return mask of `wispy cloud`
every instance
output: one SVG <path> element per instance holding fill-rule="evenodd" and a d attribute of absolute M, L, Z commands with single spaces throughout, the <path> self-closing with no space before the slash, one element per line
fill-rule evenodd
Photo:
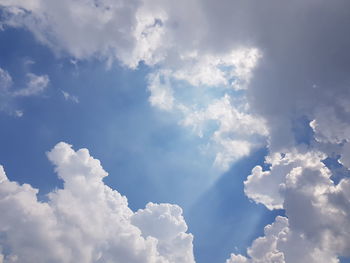
<path fill-rule="evenodd" d="M 0 89 L 1 93 L 5 93 L 9 91 L 9 89 L 12 85 L 13 83 L 12 78 L 9 73 L 5 70 L 1 68 L 0 69 Z"/>
<path fill-rule="evenodd" d="M 27 73 L 27 84 L 26 82 L 27 87 L 22 89 L 17 90 L 12 93 L 13 96 L 32 96 L 37 95 L 43 92 L 48 86 L 50 81 L 48 76 L 46 75 L 38 75 L 31 73 Z"/>
<path fill-rule="evenodd" d="M 79 103 L 79 101 L 78 97 L 75 96 L 70 94 L 67 92 L 63 90 L 61 90 L 63 96 L 66 101 L 70 101 L 75 103 Z"/>

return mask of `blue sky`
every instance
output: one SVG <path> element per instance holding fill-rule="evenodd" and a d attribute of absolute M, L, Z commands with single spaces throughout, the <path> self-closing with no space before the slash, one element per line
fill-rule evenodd
<path fill-rule="evenodd" d="M 0 0 L 0 215 L 0 262 L 33 262 L 210 263 L 215 262 L 238 263 L 313 263 L 346 262 L 350 256 L 350 211 L 350 146 L 349 69 L 347 26 L 350 22 L 348 4 L 338 0 L 333 3 L 295 2 L 283 5 L 270 0 L 265 3 L 252 0 L 252 5 L 239 0 L 233 1 L 152 2 L 147 0 L 123 1 L 69 1 L 17 0 L 13 2 Z"/>

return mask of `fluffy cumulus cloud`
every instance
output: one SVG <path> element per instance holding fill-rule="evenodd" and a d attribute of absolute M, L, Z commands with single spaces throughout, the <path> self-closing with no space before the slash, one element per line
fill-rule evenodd
<path fill-rule="evenodd" d="M 267 159 L 271 166 L 268 171 L 263 171 L 260 166 L 255 167 L 245 183 L 245 191 L 248 197 L 255 201 L 263 204 L 270 209 L 284 208 L 287 218 L 277 217 L 273 224 L 265 227 L 265 236 L 256 239 L 248 250 L 248 258 L 233 254 L 229 262 L 316 262 L 339 262 L 338 256 L 349 257 L 350 232 L 348 230 L 350 222 L 350 205 L 349 190 L 350 182 L 349 178 L 342 178 L 339 183 L 335 184 L 331 177 L 333 173 L 321 162 L 327 155 L 317 152 L 310 152 L 302 153 L 294 151 L 286 154 L 277 154 Z"/>
<path fill-rule="evenodd" d="M 27 184 L 20 185 L 7 178 L 2 166 L 0 166 L 0 211 L 7 211 L 0 217 L 0 242 L 2 262 L 134 262 L 194 262 L 192 250 L 192 235 L 187 233 L 187 226 L 182 215 L 182 209 L 176 205 L 149 203 L 146 208 L 135 213 L 128 207 L 127 198 L 103 183 L 103 178 L 109 175 L 103 169 L 99 161 L 91 157 L 87 149 L 81 149 L 75 152 L 67 143 L 59 143 L 46 155 L 55 166 L 55 170 L 64 183 L 63 189 L 57 189 L 49 194 L 47 203 L 37 200 L 38 190 Z"/>
<path fill-rule="evenodd" d="M 261 203 L 269 209 L 282 209 L 284 201 L 284 193 L 286 186 L 286 175 L 290 173 L 293 169 L 297 169 L 299 166 L 312 171 L 328 173 L 326 166 L 320 161 L 326 158 L 325 154 L 317 152 L 307 151 L 304 153 L 300 153 L 295 150 L 293 152 L 289 152 L 285 154 L 277 153 L 267 157 L 266 162 L 271 168 L 267 171 L 263 171 L 261 166 L 254 167 L 251 175 L 249 175 L 244 183 L 245 194 L 251 199 L 258 203 Z"/>
<path fill-rule="evenodd" d="M 350 130 L 349 101 L 350 65 L 349 46 L 350 2 L 345 0 L 326 1 L 312 0 L 308 1 L 300 0 L 284 2 L 276 0 L 260 1 L 256 0 L 190 1 L 152 1 L 146 0 L 120 1 L 84 1 L 0 0 L 5 26 L 25 27 L 35 34 L 38 40 L 52 48 L 57 54 L 66 53 L 77 59 L 97 57 L 110 63 L 117 62 L 134 69 L 142 61 L 153 69 L 149 79 L 150 102 L 154 107 L 180 115 L 179 123 L 206 140 L 201 147 L 214 155 L 213 162 L 224 170 L 229 168 L 233 161 L 248 155 L 253 148 L 267 144 L 269 155 L 266 159 L 266 168 L 255 167 L 244 183 L 246 196 L 253 201 L 264 205 L 269 209 L 284 209 L 287 217 L 277 217 L 273 223 L 265 228 L 265 235 L 255 240 L 248 250 L 248 257 L 233 254 L 227 262 L 338 262 L 338 256 L 349 256 L 349 179 L 344 175 L 335 183 L 332 170 L 323 163 L 327 157 L 335 159 L 347 170 L 350 166 Z M 136 212 L 148 218 L 157 214 L 150 204 L 143 212 Z M 11 83 L 5 72 L 0 72 L 0 83 Z M 132 221 L 141 229 L 148 221 L 141 224 L 136 215 Z M 164 257 L 166 249 L 160 244 L 157 251 Z M 158 223 L 163 226 L 170 222 L 166 216 Z M 159 206 L 160 211 L 168 211 L 166 206 Z M 176 218 L 176 208 L 172 215 Z M 155 230 L 154 235 L 160 234 Z"/>

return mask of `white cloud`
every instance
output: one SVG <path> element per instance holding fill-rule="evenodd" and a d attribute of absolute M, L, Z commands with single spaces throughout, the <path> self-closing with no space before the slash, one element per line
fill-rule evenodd
<path fill-rule="evenodd" d="M 170 262 L 194 262 L 192 247 L 193 247 L 192 243 L 193 239 L 192 235 L 184 233 L 187 231 L 187 226 L 182 215 L 182 210 L 179 206 L 167 204 L 160 204 L 148 203 L 145 209 L 140 209 L 132 216 L 131 220 L 132 224 L 138 227 L 142 231 L 142 235 L 146 238 L 150 236 L 162 241 L 159 242 L 157 247 L 160 254 L 165 256 Z"/>
<path fill-rule="evenodd" d="M 7 178 L 5 172 L 2 165 L 1 167 L 0 165 L 0 183 L 5 182 L 3 181 L 7 180 Z"/>
<path fill-rule="evenodd" d="M 241 255 L 231 254 L 230 258 L 226 260 L 226 263 L 248 263 L 248 259 L 245 257 Z"/>
<path fill-rule="evenodd" d="M 5 69 L 0 68 L 0 91 L 2 96 L 28 96 L 35 95 L 43 91 L 47 86 L 49 82 L 49 77 L 46 75 L 38 75 L 31 73 L 27 73 L 26 78 L 27 76 L 27 80 L 26 87 L 18 90 L 13 90 L 13 86 L 14 84 L 11 76 L 8 71 L 4 70 Z"/>
<path fill-rule="evenodd" d="M 271 166 L 269 171 L 263 171 L 261 166 L 254 167 L 251 175 L 249 175 L 244 183 L 244 190 L 246 195 L 257 203 L 261 203 L 271 210 L 274 209 L 283 209 L 286 181 L 290 173 L 295 169 L 302 167 L 311 171 L 319 171 L 324 173 L 325 175 L 330 173 L 326 167 L 321 161 L 326 158 L 325 154 L 317 152 L 308 151 L 304 153 L 300 153 L 295 150 L 293 152 L 289 152 L 285 154 L 276 153 L 266 158 L 266 163 Z"/>
<path fill-rule="evenodd" d="M 39 94 L 43 92 L 48 86 L 50 81 L 48 76 L 46 75 L 38 75 L 31 73 L 27 73 L 27 79 L 28 79 L 27 83 L 27 87 L 13 92 L 13 96 L 31 96 Z"/>
<path fill-rule="evenodd" d="M 144 61 L 149 65 L 153 65 L 163 60 L 166 54 L 161 51 L 164 44 L 164 39 L 165 29 L 163 25 L 167 18 L 167 14 L 162 10 L 156 6 L 149 8 L 146 4 L 137 10 L 135 15 L 136 19 L 135 24 L 136 24 L 135 29 L 132 33 L 132 36 L 135 40 L 135 48 L 131 51 L 131 55 L 128 59 L 131 61 L 127 63 L 130 67 L 134 68 L 138 65 L 140 61 Z"/>
<path fill-rule="evenodd" d="M 226 169 L 237 156 L 245 156 L 256 143 L 255 136 L 267 135 L 269 139 L 270 160 L 271 169 L 263 171 L 261 167 L 256 167 L 245 183 L 246 194 L 253 200 L 263 204 L 270 209 L 282 208 L 286 210 L 288 220 L 280 218 L 270 227 L 274 229 L 284 221 L 284 228 L 273 233 L 265 233 L 265 237 L 253 245 L 249 260 L 239 256 L 231 256 L 233 262 L 261 262 L 282 261 L 281 252 L 286 262 L 337 262 L 336 255 L 345 254 L 343 247 L 350 242 L 346 238 L 349 220 L 346 206 L 349 200 L 346 195 L 347 179 L 336 185 L 329 179 L 331 173 L 321 162 L 321 151 L 330 156 L 342 155 L 338 162 L 349 168 L 349 157 L 348 148 L 350 127 L 349 108 L 349 60 L 347 48 L 350 42 L 348 31 L 350 18 L 347 12 L 350 7 L 348 1 L 290 1 L 286 2 L 271 1 L 214 1 L 98 1 L 23 1 L 0 0 L 3 5 L 17 5 L 7 8 L 4 24 L 16 26 L 25 26 L 34 33 L 39 40 L 57 52 L 66 52 L 78 59 L 97 57 L 111 61 L 117 60 L 131 68 L 136 68 L 140 60 L 156 68 L 150 79 L 150 103 L 163 110 L 180 112 L 184 125 L 191 127 L 200 135 L 205 135 L 204 123 L 215 121 L 218 127 L 209 136 L 209 143 L 214 142 L 216 162 Z M 191 103 L 176 96 L 180 89 L 174 85 L 173 80 L 185 86 L 200 86 L 207 96 L 207 86 L 217 87 L 221 94 L 213 97 L 194 94 L 195 102 Z M 243 103 L 222 104 L 223 91 L 233 87 L 236 91 L 245 88 Z M 309 127 L 296 125 L 303 118 L 309 120 L 313 132 L 311 140 L 302 132 Z M 253 251 L 262 246 L 266 248 L 259 258 Z M 300 138 L 309 145 L 307 149 L 300 150 Z M 165 72 L 168 79 L 164 82 L 161 75 Z M 258 120 L 264 120 L 259 130 Z M 246 50 L 234 54 L 238 50 Z"/>
<path fill-rule="evenodd" d="M 174 105 L 174 101 L 173 92 L 170 85 L 169 78 L 168 74 L 165 72 L 155 72 L 157 73 L 150 74 L 149 77 L 149 82 L 148 89 L 150 92 L 149 102 L 150 102 L 152 106 L 154 106 L 162 110 L 168 111 L 172 110 Z"/>
<path fill-rule="evenodd" d="M 280 237 L 281 239 L 288 234 L 288 219 L 284 217 L 277 217 L 275 222 L 271 225 L 267 225 L 264 229 L 265 237 L 260 237 L 253 242 L 252 247 L 248 251 L 248 256 L 253 259 L 249 259 L 241 255 L 232 254 L 230 259 L 226 261 L 229 263 L 285 263 L 284 254 L 278 250 L 277 245 Z"/>
<path fill-rule="evenodd" d="M 66 101 L 71 101 L 75 103 L 79 103 L 79 101 L 78 97 L 75 96 L 65 91 L 61 90 L 63 96 Z"/>
<path fill-rule="evenodd" d="M 277 262 L 323 263 L 330 262 L 339 262 L 338 256 L 349 257 L 350 234 L 348 230 L 350 226 L 350 199 L 349 190 L 350 182 L 349 178 L 344 178 L 336 185 L 331 179 L 331 172 L 321 161 L 326 156 L 319 153 L 307 152 L 303 154 L 294 152 L 285 154 L 284 158 L 280 155 L 272 156 L 268 162 L 272 165 L 270 171 L 262 172 L 260 167 L 256 167 L 245 183 L 246 194 L 255 201 L 262 203 L 270 209 L 283 208 L 288 218 L 277 217 L 275 223 L 265 228 L 265 236 L 256 239 L 248 250 L 248 257 L 246 262 L 258 263 Z M 233 256 L 231 262 L 240 262 L 241 258 Z"/>
<path fill-rule="evenodd" d="M 10 115 L 17 117 L 22 117 L 24 113 L 23 110 L 18 109 L 14 108 L 13 104 L 14 104 L 16 97 L 21 96 L 34 96 L 39 94 L 43 92 L 48 86 L 50 81 L 48 75 L 38 75 L 31 73 L 27 73 L 27 80 L 26 87 L 19 89 L 14 89 L 14 83 L 12 78 L 9 72 L 4 69 L 0 68 L 0 111 L 6 112 Z M 28 64 L 28 60 L 25 60 L 24 64 Z"/>
<path fill-rule="evenodd" d="M 20 185 L 7 179 L 1 166 L 0 171 L 0 211 L 7 211 L 0 217 L 0 228 L 1 236 L 0 243 L 5 262 L 141 262 L 194 262 L 192 250 L 192 235 L 186 233 L 187 227 L 183 217 L 181 208 L 175 205 L 165 204 L 148 204 L 145 210 L 140 210 L 135 213 L 129 209 L 126 198 L 103 183 L 102 179 L 108 175 L 103 169 L 99 161 L 91 157 L 87 149 L 81 149 L 76 152 L 67 143 L 59 143 L 48 153 L 48 157 L 55 166 L 55 170 L 64 182 L 64 188 L 55 190 L 48 195 L 48 202 L 41 202 L 36 199 L 38 191 L 27 184 Z"/>
<path fill-rule="evenodd" d="M 271 225 L 267 225 L 264 229 L 264 236 L 256 239 L 248 250 L 248 258 L 241 255 L 232 254 L 227 263 L 284 263 L 288 262 L 313 263 L 335 263 L 339 262 L 333 251 L 327 251 L 318 247 L 312 242 L 306 238 L 304 234 L 297 231 L 293 231 L 290 226 L 289 221 L 286 217 L 278 216 Z"/>
<path fill-rule="evenodd" d="M 252 76 L 252 71 L 257 65 L 258 61 L 261 57 L 261 54 L 257 48 L 239 48 L 231 51 L 226 54 L 215 55 L 213 54 L 202 54 L 197 51 L 187 54 L 181 56 L 181 67 L 173 72 L 173 78 L 180 80 L 184 80 L 194 86 L 200 86 L 204 85 L 211 86 L 226 86 L 231 87 L 237 90 L 246 89 Z"/>
<path fill-rule="evenodd" d="M 1 1 L 0 4 L 5 5 L 8 13 L 6 24 L 14 26 L 24 26 L 34 33 L 37 38 L 43 43 L 54 49 L 56 53 L 66 52 L 78 59 L 84 59 L 91 56 L 102 56 L 114 59 L 118 59 L 123 63 L 131 67 L 137 66 L 138 61 L 146 56 L 147 50 L 142 50 L 135 55 L 132 53 L 136 49 L 138 37 L 145 35 L 144 31 L 138 32 L 136 38 L 134 35 L 138 29 L 136 25 L 136 15 L 137 9 L 140 5 L 140 1 L 135 0 L 131 1 L 82 1 L 43 1 L 39 0 L 37 1 L 17 1 L 13 2 L 5 1 Z"/>
<path fill-rule="evenodd" d="M 151 94 L 149 98 L 151 105 L 163 110 L 181 115 L 180 125 L 190 127 L 198 135 L 203 138 L 203 133 L 209 122 L 217 122 L 218 128 L 213 131 L 205 147 L 207 152 L 214 152 L 215 157 L 214 165 L 224 171 L 228 169 L 233 162 L 249 154 L 252 149 L 263 144 L 264 140 L 256 138 L 268 136 L 268 131 L 263 119 L 248 113 L 249 106 L 243 94 L 232 98 L 229 94 L 233 89 L 238 90 L 246 88 L 252 75 L 252 71 L 255 67 L 261 55 L 257 49 L 251 48 L 241 48 L 232 51 L 227 54 L 214 56 L 209 54 L 202 56 L 196 52 L 182 56 L 180 64 L 174 67 L 157 71 L 149 75 L 149 82 L 148 89 Z M 190 91 L 194 92 L 191 98 L 182 94 Z M 213 96 L 207 95 L 214 92 Z M 223 96 L 222 91 L 226 92 Z"/>
<path fill-rule="evenodd" d="M 0 111 L 5 112 L 16 115 L 15 111 L 12 110 L 11 105 L 12 95 L 13 81 L 11 76 L 9 72 L 4 69 L 0 68 Z"/>
<path fill-rule="evenodd" d="M 233 90 L 243 90 L 247 88 L 254 70 L 262 56 L 261 51 L 253 46 L 239 46 L 226 50 L 205 50 L 200 47 L 206 42 L 200 42 L 204 32 L 201 28 L 205 18 L 203 11 L 198 6 L 198 2 L 183 2 L 175 4 L 170 1 L 118 1 L 118 4 L 107 0 L 101 1 L 97 4 L 87 1 L 75 1 L 45 2 L 39 0 L 32 4 L 27 4 L 20 1 L 13 3 L 5 1 L 0 1 L 5 7 L 7 14 L 5 22 L 9 25 L 27 27 L 43 43 L 49 46 L 57 52 L 67 52 L 78 60 L 96 56 L 112 63 L 115 59 L 131 68 L 136 68 L 141 60 L 149 66 L 156 65 L 156 69 L 148 76 L 149 82 L 148 89 L 150 93 L 149 101 L 151 105 L 165 111 L 180 113 L 185 120 L 198 113 L 195 105 L 175 95 L 181 90 L 182 81 L 193 87 L 205 88 L 212 87 L 228 90 L 227 94 Z M 256 143 L 246 138 L 223 136 L 224 131 L 218 131 L 211 138 L 218 145 L 210 148 L 217 153 L 214 164 L 226 171 L 233 161 L 248 155 Z M 221 111 L 222 116 L 214 118 L 223 123 L 221 120 L 231 118 L 231 112 L 236 110 L 236 106 L 226 111 L 228 116 L 223 116 L 225 112 Z M 211 108 L 222 95 L 216 96 L 207 101 L 205 107 Z M 246 118 L 241 123 L 256 118 L 244 113 L 238 113 Z M 231 123 L 230 127 L 241 127 L 245 125 Z M 261 125 L 259 135 L 266 128 Z M 198 38 L 193 42 L 187 41 L 193 37 Z M 207 120 L 213 119 L 209 115 Z"/>
<path fill-rule="evenodd" d="M 214 145 L 210 149 L 217 153 L 216 154 L 214 164 L 223 170 L 227 170 L 233 162 L 245 156 L 247 156 L 254 147 L 261 146 L 263 140 L 257 140 L 256 137 L 263 137 L 267 135 L 267 129 L 263 120 L 247 113 L 232 104 L 230 96 L 226 95 L 220 99 L 215 100 L 203 110 L 186 112 L 185 116 L 181 123 L 182 125 L 191 127 L 201 138 L 206 131 L 208 123 L 211 121 L 215 121 L 218 126 L 211 135 L 210 140 Z"/>
<path fill-rule="evenodd" d="M 240 141 L 236 139 L 227 139 L 229 138 L 224 139 L 220 138 L 217 142 L 219 147 L 220 147 L 216 154 L 214 162 L 214 165 L 220 168 L 221 170 L 226 171 L 229 169 L 233 162 L 243 157 L 245 157 L 249 155 L 253 146 L 249 141 Z"/>
<path fill-rule="evenodd" d="M 22 117 L 24 114 L 25 113 L 21 110 L 15 110 L 14 113 L 15 116 L 18 117 Z"/>
<path fill-rule="evenodd" d="M 10 74 L 5 70 L 1 68 L 0 69 L 0 90 L 1 94 L 9 92 L 9 89 L 13 84 L 12 78 Z"/>

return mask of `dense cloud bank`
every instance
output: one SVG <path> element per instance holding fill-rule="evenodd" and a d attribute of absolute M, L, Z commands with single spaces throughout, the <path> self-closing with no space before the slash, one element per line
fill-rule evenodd
<path fill-rule="evenodd" d="M 284 209 L 287 217 L 279 217 L 265 228 L 265 236 L 257 239 L 248 250 L 248 257 L 233 254 L 227 262 L 338 262 L 338 256 L 348 256 L 350 218 L 349 179 L 341 175 L 337 184 L 333 180 L 333 171 L 323 163 L 326 158 L 332 158 L 340 163 L 347 170 L 350 166 L 350 96 L 349 92 L 350 78 L 350 2 L 345 0 L 326 1 L 312 0 L 281 1 L 275 0 L 260 1 L 256 0 L 190 1 L 82 1 L 0 0 L 3 7 L 4 26 L 24 27 L 31 31 L 41 43 L 50 46 L 57 55 L 67 54 L 81 60 L 96 57 L 111 64 L 116 61 L 130 68 L 136 68 L 140 60 L 154 69 L 149 78 L 150 103 L 162 110 L 176 113 L 182 116 L 181 126 L 190 127 L 199 137 L 206 133 L 208 122 L 215 121 L 219 126 L 210 134 L 207 149 L 215 154 L 214 163 L 225 170 L 237 159 L 249 155 L 252 148 L 267 145 L 270 153 L 265 159 L 270 168 L 255 167 L 244 183 L 246 197 L 271 209 Z M 187 89 L 193 89 L 196 100 L 188 102 L 178 95 L 184 83 Z M 10 80 L 5 71 L 0 71 L 1 82 L 9 84 Z M 203 94 L 212 94 L 214 90 L 221 94 L 214 98 Z"/>
<path fill-rule="evenodd" d="M 194 262 L 192 247 L 193 235 L 186 233 L 187 226 L 182 215 L 182 209 L 176 205 L 148 203 L 145 209 L 134 212 L 128 207 L 127 198 L 103 183 L 103 178 L 108 175 L 101 166 L 99 161 L 91 157 L 87 149 L 81 149 L 75 152 L 68 144 L 61 142 L 48 153 L 48 157 L 55 166 L 55 170 L 60 178 L 64 181 L 64 188 L 55 190 L 49 194 L 47 202 L 38 201 L 37 196 L 38 191 L 27 184 L 20 185 L 7 179 L 2 166 L 0 166 L 0 211 L 2 211 L 0 219 L 0 246 L 1 250 L 0 262 L 19 262 L 23 263 L 44 262 L 188 262 Z"/>
<path fill-rule="evenodd" d="M 326 167 L 322 161 L 326 156 L 322 153 L 309 151 L 305 152 L 295 151 L 283 155 L 277 154 L 270 156 L 266 160 L 272 167 L 267 171 L 263 171 L 261 166 L 256 166 L 245 182 L 245 191 L 247 196 L 256 202 L 264 204 L 269 209 L 285 209 L 287 217 L 277 217 L 274 223 L 265 227 L 265 236 L 256 239 L 248 250 L 249 259 L 238 255 L 232 255 L 228 262 L 289 262 L 314 263 L 338 262 L 338 255 L 349 257 L 350 232 L 348 231 L 350 224 L 350 178 L 343 178 L 337 185 L 331 180 L 332 172 Z"/>

